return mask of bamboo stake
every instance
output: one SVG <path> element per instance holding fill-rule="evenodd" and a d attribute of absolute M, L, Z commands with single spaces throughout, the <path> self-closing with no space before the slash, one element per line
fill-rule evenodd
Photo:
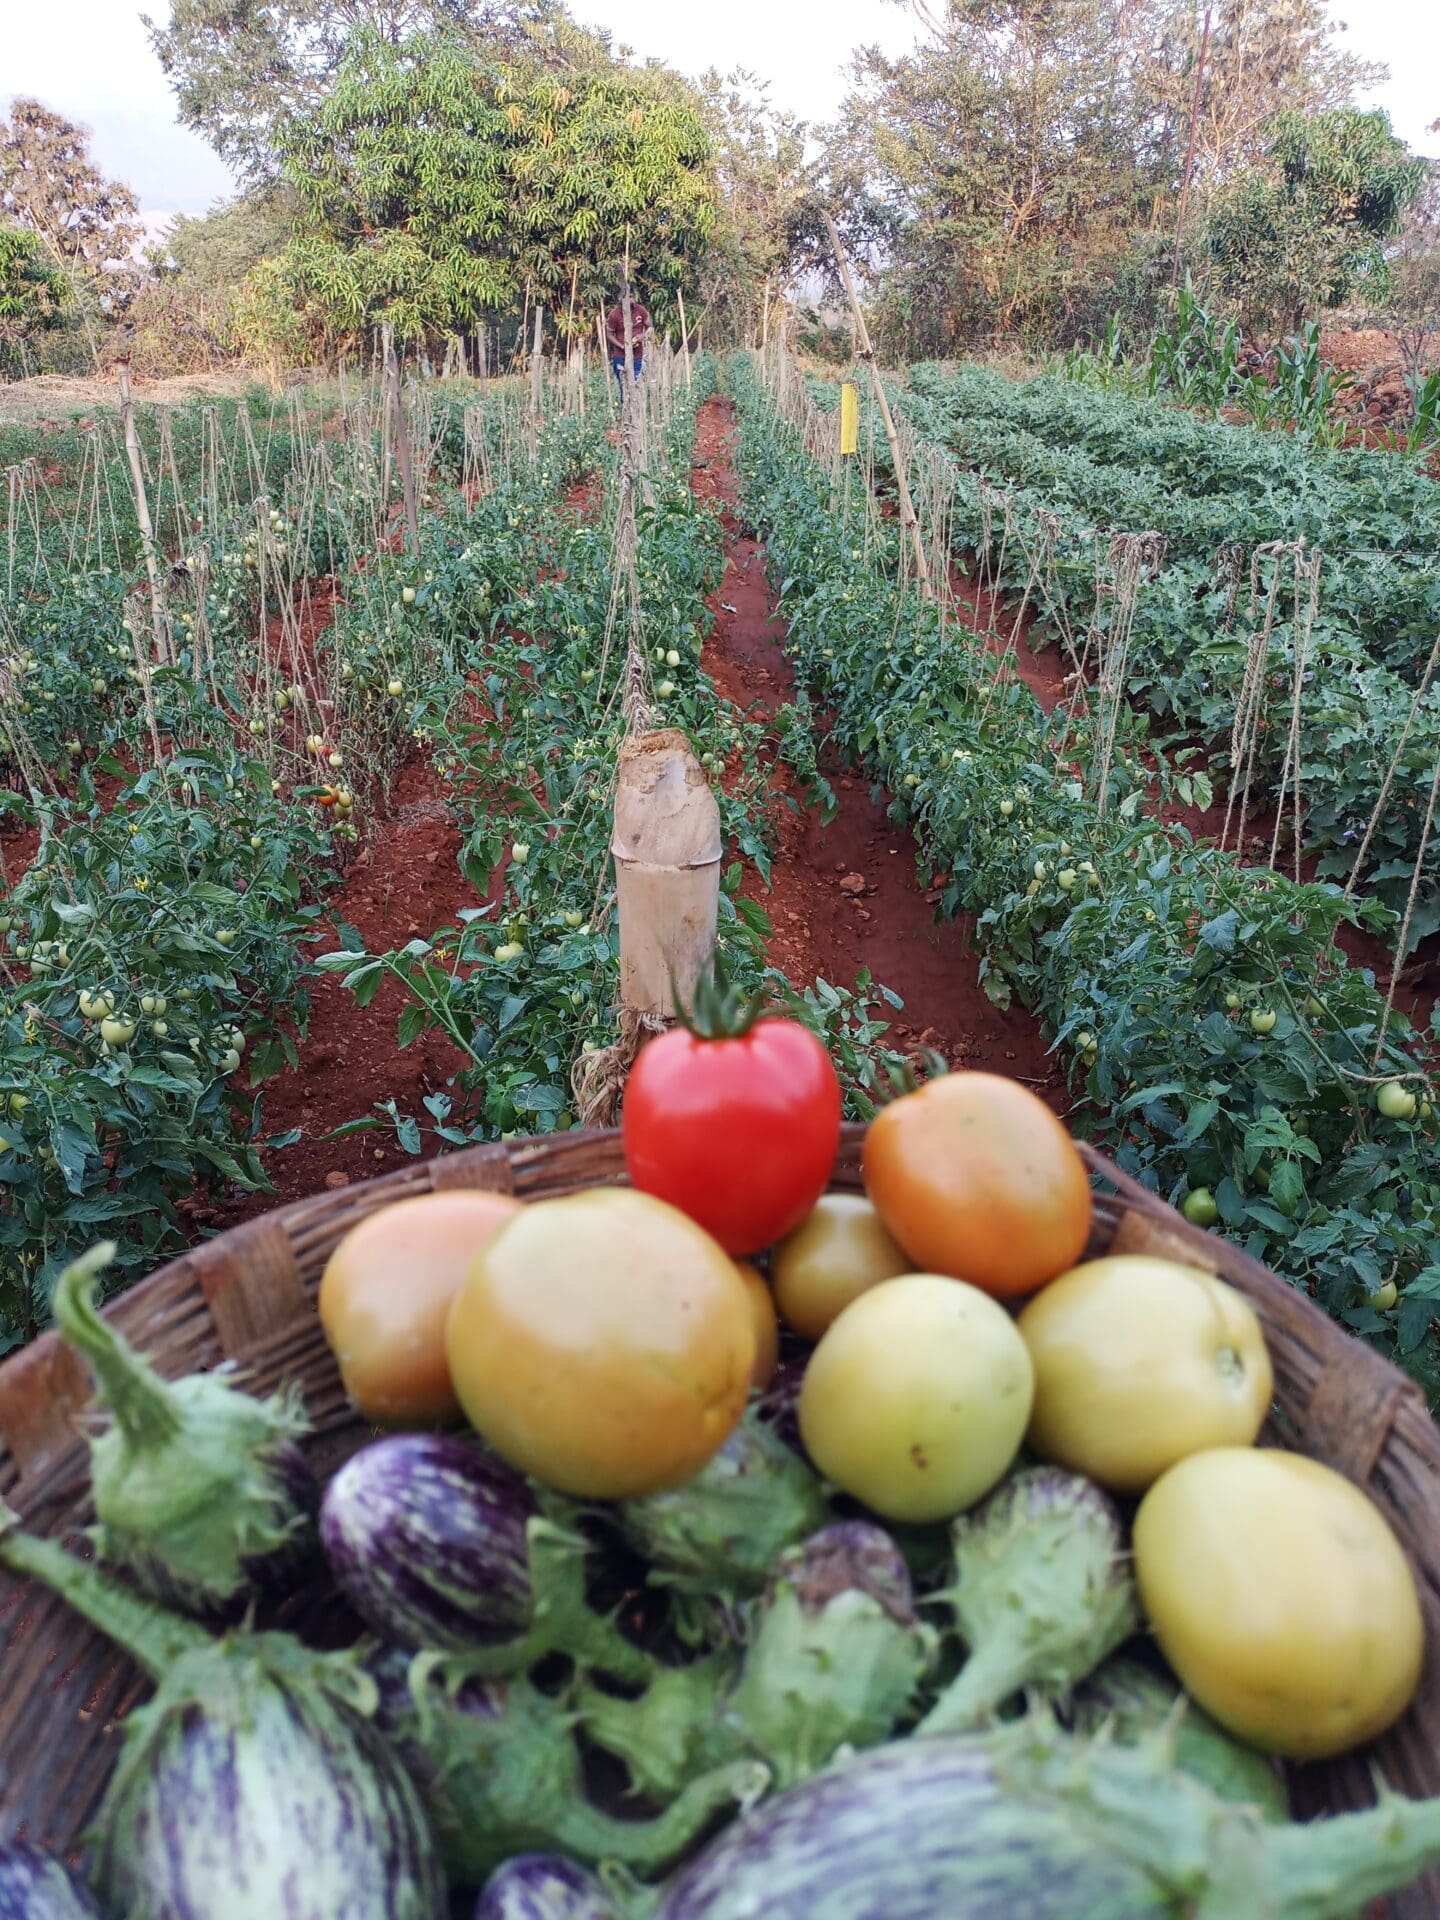
<path fill-rule="evenodd" d="M 538 440 L 543 404 L 543 340 L 544 306 L 537 303 L 535 310 L 534 335 L 531 362 L 531 379 L 529 421 L 529 443 L 532 462 L 538 454 Z"/>
<path fill-rule="evenodd" d="M 683 295 L 683 288 L 678 288 L 677 294 L 682 337 L 682 348 L 687 390 L 691 389 L 692 381 L 691 358 Z"/>
<path fill-rule="evenodd" d="M 858 344 L 857 357 L 868 365 L 875 398 L 883 423 L 892 458 L 899 500 L 901 521 L 910 537 L 917 580 L 922 597 L 927 600 L 934 597 L 930 573 L 911 497 L 895 425 L 877 366 L 873 349 L 845 254 L 832 218 L 828 213 L 823 216 L 850 306 Z"/>
<path fill-rule="evenodd" d="M 118 368 L 119 403 L 123 434 L 132 481 L 136 512 L 147 576 L 156 639 L 162 660 L 172 665 L 174 656 L 163 571 L 159 563 L 145 483 L 142 456 L 135 422 L 128 364 L 122 361 Z"/>
<path fill-rule="evenodd" d="M 408 543 L 413 553 L 418 556 L 421 550 L 418 520 L 418 502 L 400 369 L 393 347 L 393 339 L 387 324 L 384 336 L 387 370 L 393 414 L 395 453 L 400 470 Z"/>

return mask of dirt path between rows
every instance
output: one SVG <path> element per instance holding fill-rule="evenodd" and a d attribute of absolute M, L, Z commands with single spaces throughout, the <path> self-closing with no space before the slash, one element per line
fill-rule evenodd
<path fill-rule="evenodd" d="M 794 777 L 777 765 L 772 781 L 779 811 L 779 842 L 769 889 L 754 875 L 744 889 L 764 906 L 775 927 L 769 957 L 799 987 L 821 978 L 848 988 L 863 969 L 903 998 L 904 1010 L 892 1016 L 891 1041 L 899 1047 L 933 1046 L 955 1065 L 987 1068 L 1026 1080 L 1061 1111 L 1068 1102 L 1063 1081 L 1034 1020 L 1020 1008 L 1000 1012 L 984 994 L 965 923 L 936 921 L 935 892 L 923 892 L 917 877 L 915 841 L 909 829 L 887 819 L 888 793 L 874 799 L 869 781 L 839 760 L 821 741 L 820 765 L 835 791 L 839 811 L 827 827 L 812 806 L 792 811 L 784 800 L 797 796 Z M 693 484 L 697 497 L 719 501 L 727 537 L 727 566 L 711 604 L 716 620 L 702 660 L 722 696 L 763 720 L 786 702 L 795 690 L 795 676 L 783 649 L 786 623 L 772 617 L 764 550 L 742 521 L 733 463 L 734 409 L 728 399 L 714 398 L 699 413 Z"/>

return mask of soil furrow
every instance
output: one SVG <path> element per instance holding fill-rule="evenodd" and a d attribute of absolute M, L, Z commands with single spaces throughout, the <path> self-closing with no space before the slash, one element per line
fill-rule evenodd
<path fill-rule="evenodd" d="M 903 999 L 904 1010 L 894 1015 L 890 1038 L 899 1048 L 933 1046 L 954 1065 L 987 1068 L 1024 1079 L 1063 1111 L 1067 1091 L 1035 1021 L 1020 1007 L 1000 1012 L 978 982 L 978 962 L 963 921 L 937 921 L 934 890 L 922 890 L 917 874 L 915 841 L 909 829 L 888 819 L 889 796 L 820 743 L 820 763 L 838 802 L 835 818 L 825 826 L 816 807 L 787 805 L 798 797 L 795 777 L 778 765 L 773 778 L 780 834 L 769 888 L 753 875 L 745 889 L 765 907 L 774 927 L 769 958 L 798 987 L 822 978 L 848 988 L 864 969 Z M 772 617 L 764 549 L 742 523 L 733 459 L 734 413 L 730 401 L 715 397 L 700 411 L 693 482 L 697 497 L 719 501 L 727 534 L 727 568 L 711 603 L 716 620 L 702 660 L 719 691 L 740 710 L 768 718 L 794 694 L 796 678 L 784 650 L 785 622 Z"/>

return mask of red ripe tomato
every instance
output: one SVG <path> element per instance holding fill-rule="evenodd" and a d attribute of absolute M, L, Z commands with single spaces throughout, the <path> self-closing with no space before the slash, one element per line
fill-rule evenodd
<path fill-rule="evenodd" d="M 766 1015 L 739 1032 L 677 1028 L 650 1041 L 640 1053 L 626 1088 L 623 1111 L 623 1143 L 630 1180 L 636 1188 L 674 1204 L 709 1232 L 732 1255 L 750 1254 L 770 1245 L 805 1219 L 828 1184 L 838 1146 L 841 1108 L 840 1086 L 824 1046 L 807 1028 L 788 1018 Z"/>

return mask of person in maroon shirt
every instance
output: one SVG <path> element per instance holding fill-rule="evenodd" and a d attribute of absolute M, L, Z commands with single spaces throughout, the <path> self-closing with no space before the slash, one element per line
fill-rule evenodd
<path fill-rule="evenodd" d="M 623 390 L 626 342 L 623 300 L 612 308 L 607 318 L 606 329 L 612 368 Z M 631 347 L 634 375 L 638 379 L 642 373 L 644 347 L 650 330 L 650 316 L 647 309 L 633 293 L 630 304 L 631 314 Z"/>

